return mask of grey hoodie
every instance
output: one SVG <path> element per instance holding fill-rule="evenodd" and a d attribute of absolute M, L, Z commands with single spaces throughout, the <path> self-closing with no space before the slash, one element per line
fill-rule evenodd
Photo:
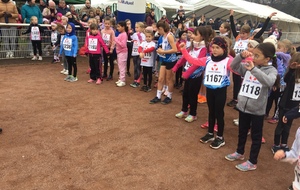
<path fill-rule="evenodd" d="M 277 76 L 278 73 L 276 68 L 271 65 L 267 66 L 257 66 L 255 67 L 250 71 L 252 75 L 256 77 L 259 82 L 261 83 L 262 87 L 259 97 L 256 99 L 249 98 L 244 96 L 238 95 L 238 100 L 237 109 L 245 113 L 256 115 L 260 115 L 260 116 L 265 114 L 266 107 L 268 96 L 269 91 L 274 84 L 276 80 Z M 247 70 L 241 62 L 243 58 L 242 58 L 240 54 L 238 54 L 233 60 L 231 64 L 231 69 L 242 76 L 245 76 Z"/>

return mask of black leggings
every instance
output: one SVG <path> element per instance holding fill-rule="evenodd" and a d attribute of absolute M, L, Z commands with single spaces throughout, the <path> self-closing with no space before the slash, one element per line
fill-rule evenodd
<path fill-rule="evenodd" d="M 143 66 L 143 71 L 144 85 L 145 85 L 151 88 L 152 80 L 152 67 L 149 67 Z"/>
<path fill-rule="evenodd" d="M 71 75 L 72 75 L 72 68 L 74 68 L 74 72 L 73 76 L 76 77 L 77 75 L 77 70 L 76 57 L 68 56 L 66 56 L 66 57 L 68 64 L 68 74 Z"/>
<path fill-rule="evenodd" d="M 241 86 L 242 80 L 241 76 L 234 73 L 232 73 L 233 83 L 233 100 L 237 100 L 238 94 L 240 90 Z"/>
<path fill-rule="evenodd" d="M 132 56 L 134 65 L 134 80 L 138 80 L 140 78 L 141 70 L 141 64 L 140 66 L 141 62 L 141 58 L 138 56 Z"/>
<path fill-rule="evenodd" d="M 110 64 L 110 71 L 109 75 L 112 76 L 113 76 L 114 68 L 114 58 L 113 54 L 108 54 L 104 51 L 103 50 L 104 65 L 104 70 L 103 75 L 106 76 L 107 76 L 108 64 L 108 60 Z M 108 59 L 108 55 L 110 55 L 109 57 Z"/>
<path fill-rule="evenodd" d="M 288 123 L 284 123 L 283 124 L 282 119 L 285 113 L 289 111 L 290 110 L 286 109 L 285 110 L 280 108 L 279 111 L 279 119 L 275 130 L 274 141 L 274 145 L 287 144 L 288 139 L 290 130 L 293 120 L 294 119 L 290 119 L 286 122 Z"/>
<path fill-rule="evenodd" d="M 202 78 L 203 77 L 199 77 L 197 78 L 190 78 L 186 80 L 185 79 L 184 87 L 182 95 L 182 110 L 183 112 L 187 112 L 188 110 L 188 105 L 190 105 L 190 110 L 189 114 L 193 116 L 196 116 L 197 114 L 197 109 L 198 101 L 197 103 L 198 98 L 198 94 L 201 86 Z"/>
<path fill-rule="evenodd" d="M 209 118 L 208 116 L 209 126 L 208 131 L 209 133 L 213 133 L 214 131 L 214 127 L 216 119 L 218 124 L 218 129 L 217 136 L 221 137 L 223 136 L 224 128 L 224 108 L 226 100 L 227 86 L 226 87 L 214 89 L 207 88 L 206 99 L 207 97 L 207 103 L 209 111 Z"/>
<path fill-rule="evenodd" d="M 182 86 L 183 80 L 182 76 L 183 66 L 181 66 L 181 68 L 180 66 L 176 72 L 175 80 L 175 84 L 181 84 Z"/>
<path fill-rule="evenodd" d="M 42 54 L 41 41 L 39 40 L 33 40 L 31 41 L 32 43 L 34 54 L 35 57 L 37 54 L 37 49 L 39 52 L 39 56 L 42 56 Z"/>
<path fill-rule="evenodd" d="M 128 53 L 127 60 L 127 72 L 131 71 L 130 70 L 130 64 L 131 62 L 130 63 L 131 59 L 132 55 L 131 57 L 133 45 L 132 42 L 127 42 Z"/>
<path fill-rule="evenodd" d="M 97 80 L 95 79 L 101 78 L 102 64 L 102 58 L 101 54 L 90 54 L 89 57 L 89 62 L 91 70 L 90 75 L 90 79 Z"/>
<path fill-rule="evenodd" d="M 268 98 L 266 110 L 266 116 L 268 116 L 273 104 L 273 100 L 275 104 L 274 114 L 273 117 L 274 117 L 278 106 L 276 105 L 278 105 L 278 101 L 281 93 L 280 92 L 280 88 L 279 88 L 274 91 L 272 90 L 269 97 Z"/>

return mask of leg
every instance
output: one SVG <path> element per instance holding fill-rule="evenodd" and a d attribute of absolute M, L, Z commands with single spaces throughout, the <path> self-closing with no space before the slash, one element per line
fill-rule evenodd
<path fill-rule="evenodd" d="M 113 76 L 114 68 L 114 64 L 115 54 L 113 54 L 115 53 L 111 54 L 109 58 L 110 66 L 110 76 Z"/>
<path fill-rule="evenodd" d="M 220 138 L 221 137 L 223 136 L 224 126 L 224 108 L 226 101 L 227 87 L 222 87 L 224 88 L 221 88 L 216 91 L 218 93 L 215 96 L 215 113 L 217 121 L 218 126 L 218 130 L 217 134 Z"/>
<path fill-rule="evenodd" d="M 237 97 L 240 90 L 242 81 L 241 76 L 234 73 L 232 73 L 233 83 L 233 100 L 237 100 Z"/>
<path fill-rule="evenodd" d="M 263 115 L 261 116 L 252 115 L 251 136 L 252 141 L 250 153 L 250 157 L 249 161 L 253 164 L 257 164 L 257 159 L 260 151 L 261 145 L 262 134 L 264 117 Z"/>
<path fill-rule="evenodd" d="M 244 154 L 245 146 L 247 139 L 248 130 L 249 130 L 251 122 L 251 118 L 250 114 L 249 114 L 239 111 L 239 126 L 238 143 L 236 152 L 242 155 Z M 261 139 L 260 140 L 261 142 Z"/>
<path fill-rule="evenodd" d="M 107 77 L 108 64 L 108 60 L 110 60 L 110 58 L 108 58 L 108 53 L 107 55 L 105 51 L 103 51 L 104 62 L 104 66 L 103 77 Z M 111 64 L 110 62 L 110 66 L 111 68 Z"/>
<path fill-rule="evenodd" d="M 41 41 L 39 41 L 41 40 L 37 41 L 37 47 L 39 52 L 39 56 L 42 57 L 42 52 Z"/>
<path fill-rule="evenodd" d="M 213 89 L 211 89 L 207 88 L 207 103 L 209 112 L 208 117 L 208 124 L 209 122 L 208 132 L 213 134 L 215 122 L 216 117 L 215 116 L 215 94 Z"/>
<path fill-rule="evenodd" d="M 76 77 L 77 77 L 77 66 L 76 57 L 72 57 L 73 63 L 74 72 L 73 76 Z"/>
<path fill-rule="evenodd" d="M 37 54 L 37 45 L 36 41 L 32 41 L 32 45 L 34 54 L 35 57 Z"/>
<path fill-rule="evenodd" d="M 275 146 L 279 146 L 280 144 L 280 139 L 282 135 L 284 128 L 284 122 L 283 124 L 282 119 L 285 113 L 282 109 L 279 109 L 279 120 L 276 127 L 274 137 L 274 144 Z"/>
<path fill-rule="evenodd" d="M 72 60 L 73 62 L 72 57 L 68 56 L 66 56 L 66 57 L 68 64 L 68 74 L 71 75 L 72 75 L 72 70 L 73 64 Z"/>
<path fill-rule="evenodd" d="M 130 67 L 131 59 L 132 55 L 131 57 L 132 51 L 132 43 L 131 42 L 127 42 L 128 53 L 127 60 L 127 73 L 130 73 Z"/>
<path fill-rule="evenodd" d="M 89 65 L 91 69 L 90 74 L 90 79 L 96 80 L 96 71 L 95 73 L 96 69 L 95 62 L 95 57 L 94 57 L 90 55 L 89 58 Z"/>
<path fill-rule="evenodd" d="M 191 85 L 191 80 L 193 79 L 187 79 L 185 82 L 182 95 L 182 107 L 181 111 L 186 112 L 188 111 L 188 107 L 190 94 L 190 91 L 188 91 L 192 88 L 190 87 Z"/>
<path fill-rule="evenodd" d="M 197 103 L 198 98 L 198 94 L 201 86 L 201 77 L 197 77 L 199 78 L 189 79 L 191 80 L 189 90 L 189 95 L 188 99 L 189 97 L 190 111 L 190 115 L 195 116 L 197 115 L 197 109 L 198 101 Z"/>

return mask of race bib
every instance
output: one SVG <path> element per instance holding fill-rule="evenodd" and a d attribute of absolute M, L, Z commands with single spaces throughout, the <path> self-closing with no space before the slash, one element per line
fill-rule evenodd
<path fill-rule="evenodd" d="M 137 54 L 138 52 L 138 48 L 139 46 L 138 41 L 133 41 L 133 45 L 132 52 L 133 54 Z"/>
<path fill-rule="evenodd" d="M 152 54 L 150 53 L 145 53 L 144 56 L 145 59 L 150 59 Z"/>
<path fill-rule="evenodd" d="M 205 77 L 204 84 L 206 85 L 221 86 L 223 80 L 223 76 L 227 75 L 226 74 L 226 66 L 227 62 L 228 61 L 224 62 L 225 61 L 217 63 L 211 62 L 209 62 L 206 67 L 205 73 Z"/>
<path fill-rule="evenodd" d="M 292 99 L 294 101 L 300 101 L 300 83 L 295 83 L 293 94 Z"/>
<path fill-rule="evenodd" d="M 88 44 L 88 49 L 91 51 L 97 51 L 98 40 L 96 39 L 89 39 Z"/>
<path fill-rule="evenodd" d="M 244 96 L 253 99 L 257 99 L 259 96 L 261 92 L 262 86 L 262 84 L 258 81 L 256 77 L 252 75 L 250 71 L 247 71 L 242 84 L 239 94 L 242 96 Z"/>
<path fill-rule="evenodd" d="M 69 51 L 71 51 L 72 44 L 72 40 L 68 38 L 65 38 L 63 41 L 63 46 L 64 50 Z"/>
<path fill-rule="evenodd" d="M 108 47 L 110 43 L 110 34 L 105 34 L 104 32 L 102 36 L 104 42 Z"/>
<path fill-rule="evenodd" d="M 248 41 L 249 40 L 240 40 L 236 41 L 236 42 L 233 49 L 234 49 L 236 54 L 238 54 L 242 52 L 247 49 Z"/>
<path fill-rule="evenodd" d="M 53 44 L 57 42 L 57 33 L 54 33 L 54 31 L 51 35 L 51 41 Z"/>
<path fill-rule="evenodd" d="M 38 27 L 34 26 L 31 28 L 31 40 L 41 40 L 40 36 L 40 32 Z"/>

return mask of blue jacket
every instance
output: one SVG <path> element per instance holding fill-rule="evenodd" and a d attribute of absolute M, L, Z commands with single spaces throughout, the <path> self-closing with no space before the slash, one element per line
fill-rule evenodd
<path fill-rule="evenodd" d="M 43 22 L 43 17 L 41 12 L 38 6 L 36 5 L 31 6 L 28 4 L 26 4 L 22 6 L 21 11 L 22 18 L 25 24 L 26 23 L 30 23 L 30 20 L 32 16 L 36 16 L 38 19 L 38 24 L 42 24 Z"/>
<path fill-rule="evenodd" d="M 62 55 L 63 50 L 65 54 L 65 56 L 75 57 L 77 56 L 78 48 L 78 40 L 76 35 L 75 34 L 75 25 L 72 23 L 68 23 L 69 26 L 70 24 L 72 28 L 72 32 L 70 33 L 66 33 L 66 34 L 63 38 L 62 43 L 60 47 L 60 51 L 59 54 Z M 64 44 L 65 41 L 68 41 L 69 39 L 69 43 Z M 71 45 L 70 47 L 67 45 Z"/>

